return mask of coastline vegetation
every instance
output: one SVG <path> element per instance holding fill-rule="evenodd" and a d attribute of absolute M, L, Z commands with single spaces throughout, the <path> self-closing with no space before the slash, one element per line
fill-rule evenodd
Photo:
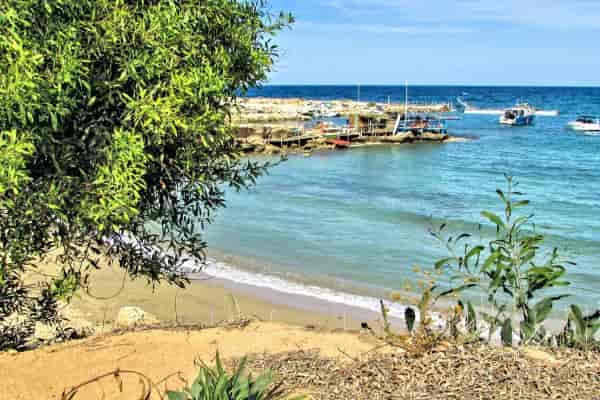
<path fill-rule="evenodd" d="M 269 165 L 241 159 L 228 122 L 235 97 L 265 80 L 279 54 L 271 38 L 294 21 L 290 14 L 272 14 L 265 1 L 209 0 L 205 1 L 85 0 L 9 0 L 0 2 L 0 348 L 24 349 L 31 338 L 37 321 L 60 327 L 57 309 L 59 301 L 67 302 L 80 290 L 87 290 L 90 271 L 100 267 L 98 260 L 103 256 L 120 266 L 132 278 L 142 278 L 152 285 L 164 282 L 184 287 L 189 281 L 180 265 L 194 257 L 204 260 L 203 226 L 211 222 L 213 211 L 225 205 L 224 186 L 240 190 L 253 184 Z M 50 276 L 42 274 L 36 266 L 53 251 L 61 271 Z M 33 284 L 25 283 L 24 276 L 33 274 L 44 278 Z"/>
<path fill-rule="evenodd" d="M 273 378 L 271 372 L 268 371 L 254 379 L 250 373 L 247 377 L 243 377 L 248 359 L 244 357 L 240 360 L 239 364 L 231 376 L 228 375 L 223 366 L 218 351 L 215 358 L 215 367 L 211 368 L 206 365 L 201 366 L 197 377 L 192 384 L 181 391 L 170 391 L 166 392 L 168 400 L 206 400 L 210 399 L 219 400 L 300 400 L 305 397 L 288 397 L 281 388 L 282 383 L 273 386 Z"/>
<path fill-rule="evenodd" d="M 579 305 L 571 304 L 564 327 L 560 332 L 550 332 L 544 324 L 551 314 L 555 302 L 569 297 L 566 288 L 570 283 L 564 279 L 569 265 L 574 263 L 562 258 L 555 247 L 548 255 L 540 254 L 544 236 L 536 232 L 532 215 L 518 214 L 519 209 L 530 204 L 517 189 L 512 177 L 506 175 L 507 191 L 496 190 L 504 211 L 503 216 L 485 210 L 480 214 L 495 227 L 495 237 L 486 243 L 472 244 L 468 241 L 474 237 L 472 233 L 463 233 L 455 237 L 448 237 L 444 234 L 445 224 L 430 232 L 447 250 L 449 255 L 435 263 L 433 271 L 423 271 L 424 279 L 419 284 L 420 298 L 416 303 L 419 322 L 415 325 L 417 314 L 411 306 L 406 309 L 405 320 L 410 336 L 406 337 L 392 332 L 385 304 L 381 302 L 385 336 L 390 343 L 402 346 L 412 353 L 421 354 L 436 347 L 443 340 L 459 340 L 468 342 L 485 340 L 489 345 L 499 330 L 501 343 L 506 346 L 525 345 L 561 346 L 600 351 L 600 342 L 597 338 L 600 328 L 600 310 L 588 315 L 583 314 Z M 457 303 L 444 315 L 441 326 L 434 327 L 433 312 L 435 306 L 441 299 L 450 304 Z M 468 298 L 461 298 L 461 294 L 474 290 L 484 294 L 484 303 L 478 305 L 479 311 Z M 448 278 L 448 287 L 437 282 L 444 277 Z M 405 300 L 404 296 L 396 294 L 392 300 Z"/>
<path fill-rule="evenodd" d="M 204 261 L 206 244 L 200 234 L 216 210 L 225 206 L 224 185 L 241 191 L 253 184 L 270 166 L 242 158 L 229 123 L 232 103 L 239 93 L 264 81 L 279 53 L 271 38 L 294 21 L 288 14 L 272 15 L 263 0 L 152 1 L 140 0 L 6 0 L 0 6 L 0 350 L 28 350 L 38 322 L 55 326 L 64 335 L 58 304 L 71 301 L 78 292 L 89 290 L 90 271 L 101 268 L 99 259 L 109 259 L 120 267 L 127 277 L 145 279 L 151 286 L 164 282 L 184 288 L 190 281 L 181 265 L 196 258 Z M 544 326 L 556 302 L 567 297 L 565 275 L 569 264 L 555 250 L 548 256 L 539 255 L 544 236 L 536 233 L 530 216 L 515 213 L 527 204 L 509 176 L 507 192 L 498 191 L 505 214 L 481 213 L 496 229 L 496 237 L 487 243 L 471 245 L 471 233 L 447 239 L 443 226 L 431 233 L 448 249 L 449 256 L 436 263 L 420 284 L 420 299 L 404 313 L 409 336 L 393 332 L 384 302 L 381 306 L 386 341 L 416 356 L 427 355 L 444 343 L 490 343 L 497 332 L 505 346 L 559 346 L 599 352 L 600 310 L 586 316 L 578 305 L 571 304 L 563 330 L 551 333 Z M 286 389 L 274 383 L 269 371 L 255 378 L 245 375 L 245 357 L 230 376 L 217 355 L 215 369 L 202 364 L 195 382 L 180 391 L 167 392 L 168 400 L 234 399 L 277 400 L 288 398 Z M 375 374 L 388 385 L 393 368 L 382 370 L 377 363 L 382 360 L 398 366 L 400 358 L 381 358 L 362 363 L 350 356 L 354 370 L 377 369 L 365 372 L 367 386 Z M 462 294 L 476 289 L 486 294 L 487 306 L 480 310 Z M 452 301 L 452 308 L 439 327 L 434 312 L 437 302 Z M 60 268 L 55 275 L 38 270 L 39 262 L 54 256 Z M 440 286 L 437 281 L 449 274 L 450 287 Z M 303 353 L 298 365 L 316 360 Z M 327 374 L 340 374 L 332 362 Z M 25 278 L 33 275 L 40 278 L 33 283 Z M 74 399 L 77 390 L 62 398 Z M 118 378 L 118 372 L 101 376 Z M 148 379 L 148 399 L 153 388 Z"/>

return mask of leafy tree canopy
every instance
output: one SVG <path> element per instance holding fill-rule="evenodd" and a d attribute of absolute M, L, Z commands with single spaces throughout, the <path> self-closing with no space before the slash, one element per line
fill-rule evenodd
<path fill-rule="evenodd" d="M 56 298 L 68 298 L 86 282 L 87 269 L 96 266 L 99 255 L 109 255 L 132 276 L 185 285 L 185 276 L 178 268 L 186 254 L 202 257 L 205 245 L 200 232 L 214 210 L 224 205 L 223 185 L 241 189 L 254 182 L 265 166 L 239 159 L 227 117 L 237 95 L 265 80 L 277 56 L 277 48 L 272 42 L 272 36 L 293 21 L 291 15 L 273 15 L 263 0 L 3 0 L 0 4 L 0 324 L 15 311 L 50 320 Z M 22 274 L 33 268 L 37 260 L 57 248 L 62 272 L 49 282 L 34 288 L 23 283 Z"/>

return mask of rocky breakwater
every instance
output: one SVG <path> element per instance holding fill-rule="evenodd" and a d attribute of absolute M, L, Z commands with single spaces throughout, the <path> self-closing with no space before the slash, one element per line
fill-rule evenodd
<path fill-rule="evenodd" d="M 270 136 L 266 137 L 259 135 L 252 135 L 245 138 L 238 138 L 238 144 L 241 150 L 246 153 L 262 154 L 269 155 L 284 153 L 303 152 L 310 152 L 318 150 L 332 150 L 335 146 L 328 144 L 326 138 L 320 137 L 305 139 L 293 140 L 293 136 L 288 135 L 277 137 Z"/>
<path fill-rule="evenodd" d="M 450 139 L 450 137 L 448 134 L 444 134 L 429 132 L 417 133 L 409 132 L 404 133 L 391 136 L 385 136 L 378 138 L 381 143 L 404 143 L 427 142 L 444 142 Z"/>

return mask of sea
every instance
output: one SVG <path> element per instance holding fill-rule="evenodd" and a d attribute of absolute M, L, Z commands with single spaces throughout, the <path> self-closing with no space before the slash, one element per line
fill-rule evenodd
<path fill-rule="evenodd" d="M 479 108 L 503 109 L 523 100 L 539 109 L 560 111 L 558 117 L 537 117 L 533 127 L 501 127 L 497 115 L 454 115 L 460 119 L 448 121 L 449 133 L 467 139 L 456 143 L 374 146 L 338 151 L 315 152 L 312 156 L 294 155 L 270 169 L 249 191 L 227 190 L 227 207 L 218 212 L 213 223 L 204 232 L 211 260 L 205 270 L 208 274 L 285 294 L 300 295 L 377 311 L 378 300 L 411 284 L 414 288 L 423 274 L 417 270 L 430 270 L 436 261 L 448 255 L 448 249 L 429 232 L 446 223 L 446 234 L 453 237 L 463 232 L 474 234 L 469 240 L 474 244 L 491 240 L 495 232 L 481 215 L 481 211 L 503 212 L 495 189 L 506 189 L 505 175 L 513 176 L 519 189 L 532 203 L 519 211 L 533 218 L 532 229 L 546 236 L 537 261 L 542 262 L 555 247 L 569 264 L 566 279 L 572 284 L 558 292 L 572 295 L 556 306 L 555 314 L 567 313 L 569 303 L 577 303 L 587 310 L 600 308 L 600 136 L 573 132 L 566 125 L 579 114 L 600 114 L 600 87 L 514 87 L 408 86 L 409 103 L 455 102 L 458 97 Z M 405 86 L 360 86 L 340 86 L 266 86 L 248 91 L 248 97 L 299 98 L 324 100 L 360 98 L 361 101 L 404 102 Z M 481 293 L 467 293 L 476 301 L 484 298 Z M 269 161 L 258 156 L 257 161 Z"/>

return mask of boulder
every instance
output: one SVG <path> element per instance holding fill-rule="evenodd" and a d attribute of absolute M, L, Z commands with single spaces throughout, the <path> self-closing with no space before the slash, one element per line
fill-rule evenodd
<path fill-rule="evenodd" d="M 267 144 L 264 149 L 264 152 L 267 154 L 277 154 L 281 153 L 281 149 L 279 147 L 269 144 Z"/>
<path fill-rule="evenodd" d="M 448 135 L 430 132 L 423 132 L 419 137 L 420 140 L 427 141 L 440 141 L 440 142 L 445 140 L 448 139 Z"/>
<path fill-rule="evenodd" d="M 149 325 L 153 325 L 159 323 L 159 321 L 155 316 L 151 314 L 146 312 L 138 307 L 126 306 L 127 307 L 122 307 L 119 311 L 115 322 L 118 327 L 125 328 L 130 328 L 138 326 Z"/>
<path fill-rule="evenodd" d="M 257 135 L 251 135 L 253 136 L 249 136 L 246 140 L 246 143 L 253 145 L 264 145 L 264 140 L 261 136 Z"/>
<path fill-rule="evenodd" d="M 415 137 L 411 132 L 406 132 L 408 133 L 399 134 L 392 136 L 385 136 L 380 138 L 380 141 L 384 143 L 405 143 L 414 141 Z"/>

